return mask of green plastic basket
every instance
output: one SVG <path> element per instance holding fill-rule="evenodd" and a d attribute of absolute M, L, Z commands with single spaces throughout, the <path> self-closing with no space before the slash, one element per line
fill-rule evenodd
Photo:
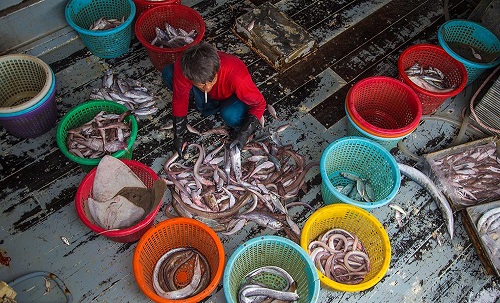
<path fill-rule="evenodd" d="M 89 172 L 93 168 L 97 166 L 102 158 L 88 159 L 90 158 L 81 158 L 70 153 L 66 145 L 67 131 L 80 126 L 94 118 L 100 111 L 104 111 L 111 113 L 121 114 L 127 111 L 126 107 L 112 101 L 100 100 L 93 100 L 81 104 L 68 111 L 57 126 L 56 140 L 57 144 L 62 153 L 70 160 L 79 164 L 85 172 Z M 118 151 L 110 155 L 116 158 L 132 159 L 132 148 L 137 136 L 138 126 L 136 119 L 133 115 L 130 115 L 125 118 L 125 122 L 131 124 L 131 134 L 127 142 L 127 149 Z"/>
<path fill-rule="evenodd" d="M 276 266 L 281 268 L 288 272 L 297 283 L 297 292 L 299 296 L 297 303 L 313 303 L 317 302 L 319 298 L 320 284 L 319 277 L 315 266 L 310 258 L 304 250 L 297 244 L 288 239 L 277 236 L 263 236 L 249 240 L 241 245 L 230 257 L 225 268 L 223 278 L 223 287 L 225 298 L 228 303 L 238 303 L 238 293 L 241 283 L 246 275 L 255 269 L 265 266 Z M 278 289 L 282 283 L 281 279 L 272 278 L 271 275 L 267 275 L 265 281 L 261 281 L 268 285 L 269 287 Z"/>
<path fill-rule="evenodd" d="M 390 202 L 396 195 L 400 188 L 401 178 L 400 172 L 394 157 L 381 145 L 371 140 L 365 138 L 352 136 L 354 137 L 345 137 L 332 142 L 324 151 L 320 160 L 320 171 L 322 179 L 321 191 L 323 200 L 327 204 L 337 203 L 341 202 L 357 206 L 366 209 L 371 209 L 383 206 Z M 351 182 L 353 182 L 340 175 L 341 171 L 354 174 L 370 183 L 374 191 L 375 197 L 375 201 L 371 202 L 353 200 L 347 196 L 340 193 L 336 188 L 338 186 L 344 186 Z"/>

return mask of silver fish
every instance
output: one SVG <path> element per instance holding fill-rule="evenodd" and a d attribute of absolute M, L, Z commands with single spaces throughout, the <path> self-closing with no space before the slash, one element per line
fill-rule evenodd
<path fill-rule="evenodd" d="M 239 184 L 241 181 L 242 174 L 241 163 L 241 156 L 240 151 L 237 145 L 236 145 L 231 148 L 230 149 L 230 157 L 231 163 L 234 173 L 236 180 Z"/>
<path fill-rule="evenodd" d="M 274 230 L 281 230 L 283 227 L 283 223 L 277 220 L 271 216 L 265 213 L 261 212 L 254 211 L 254 212 L 243 214 L 238 215 L 238 218 L 241 218 L 252 221 L 263 227 L 267 227 Z"/>
<path fill-rule="evenodd" d="M 249 32 L 250 31 L 254 28 L 255 24 L 255 20 L 253 18 L 249 23 L 246 28 Z"/>
<path fill-rule="evenodd" d="M 69 246 L 70 245 L 71 245 L 69 241 L 66 237 L 62 236 L 61 235 L 61 239 L 63 243 Z"/>
<path fill-rule="evenodd" d="M 267 109 L 272 117 L 277 120 L 279 120 L 279 119 L 276 112 L 275 108 L 270 104 L 267 104 Z"/>
<path fill-rule="evenodd" d="M 446 223 L 447 229 L 451 239 L 453 239 L 454 223 L 454 219 L 452 210 L 450 205 L 448 201 L 441 191 L 437 187 L 430 178 L 421 172 L 414 168 L 410 166 L 400 163 L 397 164 L 402 174 L 406 176 L 423 187 L 431 196 L 435 201 L 440 209 L 443 217 Z"/>

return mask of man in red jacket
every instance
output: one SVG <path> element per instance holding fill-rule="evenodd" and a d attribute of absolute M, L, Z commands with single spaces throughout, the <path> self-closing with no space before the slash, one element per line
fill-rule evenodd
<path fill-rule="evenodd" d="M 194 98 L 197 109 L 205 116 L 220 113 L 222 119 L 226 124 L 235 129 L 237 133 L 230 146 L 231 148 L 236 145 L 241 149 L 246 144 L 249 137 L 258 128 L 260 120 L 266 107 L 266 102 L 262 94 L 252 80 L 246 65 L 238 57 L 218 51 L 210 44 L 203 41 L 198 44 L 187 49 L 174 63 L 167 66 L 163 69 L 162 76 L 167 87 L 173 92 L 172 105 L 172 110 L 174 126 L 174 148 L 182 157 L 182 147 L 186 130 L 188 108 L 190 95 Z"/>

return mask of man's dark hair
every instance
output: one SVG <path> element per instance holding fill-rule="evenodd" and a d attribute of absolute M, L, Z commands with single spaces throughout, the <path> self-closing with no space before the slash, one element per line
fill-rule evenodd
<path fill-rule="evenodd" d="M 201 42 L 189 48 L 182 53 L 181 58 L 181 65 L 183 73 L 187 79 L 197 83 L 203 84 L 212 81 L 220 68 L 220 60 L 215 47 L 204 41 Z"/>

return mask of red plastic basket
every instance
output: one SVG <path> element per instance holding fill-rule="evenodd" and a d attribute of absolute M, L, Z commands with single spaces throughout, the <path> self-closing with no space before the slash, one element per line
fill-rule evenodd
<path fill-rule="evenodd" d="M 403 51 L 398 60 L 399 78 L 413 89 L 417 94 L 422 104 L 422 114 L 426 115 L 435 112 L 447 99 L 456 95 L 462 91 L 467 84 L 467 72 L 465 66 L 460 62 L 452 57 L 442 48 L 436 45 L 424 44 L 417 44 L 410 47 Z M 422 88 L 411 81 L 406 74 L 405 70 L 417 63 L 425 68 L 431 66 L 440 70 L 446 77 L 451 85 L 456 88 L 451 91 L 442 93 L 429 91 Z"/>
<path fill-rule="evenodd" d="M 152 211 L 140 222 L 130 227 L 118 230 L 112 230 L 108 231 L 97 225 L 95 225 L 92 219 L 86 203 L 88 199 L 92 194 L 94 179 L 97 168 L 96 166 L 84 177 L 77 190 L 75 198 L 75 203 L 77 214 L 82 222 L 93 231 L 106 237 L 115 242 L 133 242 L 138 241 L 145 232 L 153 225 L 155 217 L 163 203 L 159 203 L 157 207 Z M 131 169 L 144 184 L 148 188 L 153 187 L 153 183 L 159 179 L 158 175 L 149 167 L 139 162 L 133 160 L 119 159 Z"/>
<path fill-rule="evenodd" d="M 145 48 L 153 65 L 157 70 L 161 71 L 163 67 L 174 62 L 187 48 L 200 42 L 205 34 L 205 24 L 200 14 L 195 10 L 187 6 L 179 4 L 166 4 L 149 9 L 141 14 L 135 25 L 135 33 L 138 39 Z M 186 31 L 196 30 L 197 35 L 192 43 L 178 48 L 162 48 L 155 46 L 150 43 L 156 36 L 155 27 L 165 28 L 165 22 L 177 29 L 181 28 Z"/>
<path fill-rule="evenodd" d="M 363 129 L 371 134 L 382 137 L 389 138 L 395 138 L 405 136 L 415 130 L 419 123 L 422 113 L 422 106 L 416 93 L 406 84 L 396 79 L 383 76 L 376 76 L 366 78 L 356 83 L 349 91 L 346 98 L 346 112 L 355 123 Z"/>
<path fill-rule="evenodd" d="M 141 0 L 133 0 L 136 6 L 136 15 L 137 17 L 142 13 L 147 10 L 152 8 L 155 7 L 167 4 L 181 4 L 181 0 L 165 0 L 161 1 Z"/>

